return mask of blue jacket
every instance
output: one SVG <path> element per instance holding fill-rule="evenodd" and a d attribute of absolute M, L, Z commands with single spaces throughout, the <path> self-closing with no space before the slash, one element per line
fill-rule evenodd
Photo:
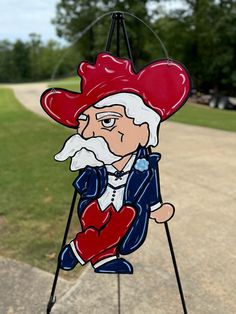
<path fill-rule="evenodd" d="M 128 254 L 134 251 L 142 245 L 146 237 L 147 233 L 149 216 L 150 216 L 150 207 L 162 201 L 160 192 L 158 166 L 157 164 L 160 159 L 161 155 L 157 153 L 148 154 L 145 148 L 142 147 L 138 149 L 136 158 L 130 172 L 125 189 L 123 205 L 130 205 L 136 209 L 136 216 L 129 230 L 119 244 L 119 254 Z M 106 190 L 108 180 L 106 168 L 105 166 L 97 167 L 93 167 L 87 166 L 76 179 L 73 184 L 75 188 L 81 196 L 78 206 L 78 214 L 80 218 L 83 211 L 91 201 L 98 199 Z M 144 169 L 137 170 L 138 167 L 135 165 L 138 159 L 143 159 L 147 160 L 146 165 L 148 165 Z"/>

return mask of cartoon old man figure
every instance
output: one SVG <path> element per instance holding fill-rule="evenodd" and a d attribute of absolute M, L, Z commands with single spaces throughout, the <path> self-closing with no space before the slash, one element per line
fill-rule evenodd
<path fill-rule="evenodd" d="M 179 63 L 168 60 L 160 60 L 152 63 L 139 72 L 135 72 L 129 60 L 115 57 L 107 53 L 100 53 L 97 57 L 95 64 L 83 62 L 79 66 L 78 73 L 81 78 L 81 93 L 58 88 L 45 90 L 41 98 L 41 104 L 44 110 L 55 120 L 65 126 L 76 129 L 77 133 L 67 139 L 62 149 L 54 158 L 58 161 L 64 161 L 71 157 L 71 171 L 80 170 L 78 175 L 73 184 L 80 196 L 78 207 L 78 214 L 81 225 L 81 229 L 70 243 L 65 246 L 60 253 L 59 258 L 60 267 L 65 270 L 72 270 L 78 263 L 82 265 L 90 262 L 96 273 L 118 273 L 129 274 L 133 273 L 133 267 L 128 261 L 120 256 L 129 254 L 138 249 L 143 243 L 147 234 L 149 217 L 159 223 L 170 220 L 174 213 L 174 208 L 171 204 L 162 202 L 158 170 L 158 163 L 161 155 L 157 153 L 151 153 L 150 148 L 157 146 L 160 122 L 165 120 L 178 110 L 188 97 L 190 86 L 189 77 L 184 67 Z"/>

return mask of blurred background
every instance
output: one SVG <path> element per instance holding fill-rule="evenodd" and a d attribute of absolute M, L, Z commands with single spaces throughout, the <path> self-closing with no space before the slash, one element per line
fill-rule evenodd
<path fill-rule="evenodd" d="M 105 16 L 95 25 L 84 33 L 85 28 L 106 12 L 115 10 L 126 11 L 139 17 L 155 31 L 164 44 L 170 57 L 183 63 L 189 71 L 193 84 L 190 101 L 166 123 L 172 135 L 174 131 L 175 137 L 163 132 L 166 145 L 175 146 L 175 153 L 161 146 L 161 150 L 168 152 L 167 161 L 180 152 L 177 141 L 179 133 L 183 145 L 182 150 L 197 157 L 199 147 L 207 161 L 204 169 L 209 171 L 207 175 L 201 174 L 202 158 L 189 165 L 189 176 L 191 180 L 191 171 L 195 170 L 195 182 L 205 183 L 205 194 L 214 191 L 210 200 L 221 193 L 214 189 L 220 181 L 227 191 L 221 197 L 228 195 L 231 202 L 235 197 L 235 180 L 233 176 L 235 165 L 236 144 L 235 139 L 236 121 L 236 2 L 228 0 L 164 0 L 160 1 L 104 0 L 95 1 L 81 0 L 47 0 L 41 1 L 19 0 L 0 0 L 0 160 L 1 164 L 0 171 L 0 261 L 16 260 L 52 273 L 55 268 L 73 191 L 71 184 L 77 174 L 68 171 L 69 163 L 59 164 L 53 160 L 53 155 L 59 151 L 64 141 L 73 132 L 42 117 L 39 102 L 40 95 L 47 87 L 61 87 L 80 91 L 80 80 L 76 73 L 78 65 L 82 60 L 94 61 L 98 52 L 104 51 L 111 19 L 110 15 Z M 166 57 L 160 43 L 149 29 L 129 15 L 124 15 L 136 71 L 156 59 Z M 196 307 L 194 313 L 234 313 L 236 303 L 231 301 L 229 309 L 220 308 L 218 312 L 212 309 L 204 312 Z M 232 239 L 228 244 L 231 249 L 234 238 L 232 228 L 223 230 L 221 239 Z M 75 214 L 69 236 L 73 236 L 79 229 L 78 221 Z M 218 165 L 227 156 L 228 160 L 221 167 L 222 171 L 219 176 L 216 161 L 212 160 L 212 155 L 218 158 Z M 75 272 L 61 274 L 68 281 L 80 272 L 79 266 Z M 168 171 L 163 164 L 165 176 L 172 175 L 171 182 L 178 177 L 176 173 Z M 121 38 L 121 57 L 127 57 L 124 39 Z M 190 205 L 199 204 L 199 199 L 189 194 Z M 164 186 L 175 194 L 176 189 L 164 180 Z M 116 40 L 114 35 L 110 52 L 116 53 Z M 214 230 L 222 217 L 222 212 L 213 225 L 208 227 Z M 176 197 L 176 203 L 184 207 L 185 201 Z M 191 229 L 194 243 L 198 230 Z M 207 222 L 214 222 L 210 211 Z M 177 133 L 181 123 L 185 124 L 181 132 Z M 178 163 L 185 160 L 183 156 L 179 156 Z M 29 313 L 19 310 L 11 313 Z M 230 204 L 229 209 L 235 207 L 234 203 Z M 207 209 L 216 210 L 213 205 Z M 213 142 L 219 138 L 222 142 Z M 209 249 L 212 242 L 209 237 Z M 199 247 L 204 247 L 204 243 L 200 243 Z M 227 146 L 222 145 L 224 139 Z M 193 186 L 192 193 L 197 190 Z M 209 170 L 214 166 L 214 172 Z M 186 133 L 190 136 L 187 141 Z M 192 146 L 193 141 L 197 147 Z"/>
<path fill-rule="evenodd" d="M 19 1 L 12 1 L 1 0 L 0 61 L 0 82 L 20 82 L 45 80 L 50 78 L 59 59 L 67 52 L 66 56 L 58 69 L 57 77 L 75 76 L 78 63 L 83 59 L 93 61 L 97 52 L 104 50 L 110 21 L 109 17 L 105 18 L 89 31 L 80 40 L 76 41 L 77 36 L 91 23 L 97 18 L 108 11 L 115 10 L 127 11 L 136 15 L 148 23 L 157 33 L 163 41 L 171 57 L 184 63 L 191 73 L 194 85 L 197 91 L 207 92 L 211 90 L 228 93 L 230 95 L 235 93 L 236 81 L 236 71 L 234 66 L 236 62 L 236 12 L 235 1 L 194 0 L 160 1 L 103 0 L 99 1 L 76 0 L 72 1 L 43 1 L 39 4 L 24 0 L 19 6 Z M 153 34 L 134 18 L 127 16 L 126 23 L 135 62 L 137 69 L 156 58 L 165 57 L 158 41 L 154 39 Z M 123 51 L 122 55 L 125 56 L 127 52 Z"/>

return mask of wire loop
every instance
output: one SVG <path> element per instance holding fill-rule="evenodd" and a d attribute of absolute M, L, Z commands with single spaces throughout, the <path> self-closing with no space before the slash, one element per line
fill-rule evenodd
<path fill-rule="evenodd" d="M 156 32 L 144 21 L 140 18 L 133 14 L 125 11 L 108 11 L 108 12 L 98 17 L 91 23 L 81 31 L 76 34 L 71 44 L 68 48 L 68 49 L 62 56 L 54 68 L 51 76 L 50 81 L 54 81 L 57 72 L 62 62 L 65 58 L 69 52 L 69 48 L 73 47 L 86 33 L 100 21 L 104 18 L 111 15 L 119 13 L 119 14 L 123 14 L 134 18 L 143 24 L 150 30 L 161 46 L 167 60 L 170 62 L 172 61 L 168 54 L 167 50 L 164 44 Z"/>

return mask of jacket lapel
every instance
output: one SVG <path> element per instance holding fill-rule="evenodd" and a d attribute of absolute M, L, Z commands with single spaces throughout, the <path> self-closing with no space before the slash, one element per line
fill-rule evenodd
<path fill-rule="evenodd" d="M 135 202 L 140 196 L 140 195 L 144 190 L 147 184 L 150 180 L 151 174 L 150 168 L 148 165 L 148 169 L 142 171 L 135 169 L 135 165 L 138 159 L 144 158 L 148 161 L 146 149 L 142 148 L 140 148 L 138 152 L 129 176 L 127 182 L 124 195 L 124 202 L 129 202 L 127 203 Z"/>
<path fill-rule="evenodd" d="M 144 190 L 146 186 L 150 181 L 150 176 L 151 178 L 152 173 L 149 166 L 147 170 L 142 171 L 135 169 L 135 165 L 138 159 L 144 158 L 148 161 L 149 161 L 148 156 L 146 149 L 141 147 L 138 151 L 137 154 L 136 158 L 130 172 L 125 189 L 124 196 L 124 202 L 127 203 L 125 202 L 131 203 L 136 201 L 140 196 Z M 106 168 L 105 166 L 101 166 L 101 167 L 96 168 L 97 174 L 97 180 L 98 180 L 97 184 L 99 185 L 98 189 L 98 193 L 97 197 L 100 197 L 105 192 L 107 185 L 108 181 L 108 177 Z"/>
<path fill-rule="evenodd" d="M 97 171 L 97 181 L 99 182 L 97 182 L 99 186 L 98 189 L 98 197 L 99 197 L 105 192 L 107 185 L 108 181 L 108 177 L 106 168 L 105 166 L 101 166 L 96 169 Z"/>

